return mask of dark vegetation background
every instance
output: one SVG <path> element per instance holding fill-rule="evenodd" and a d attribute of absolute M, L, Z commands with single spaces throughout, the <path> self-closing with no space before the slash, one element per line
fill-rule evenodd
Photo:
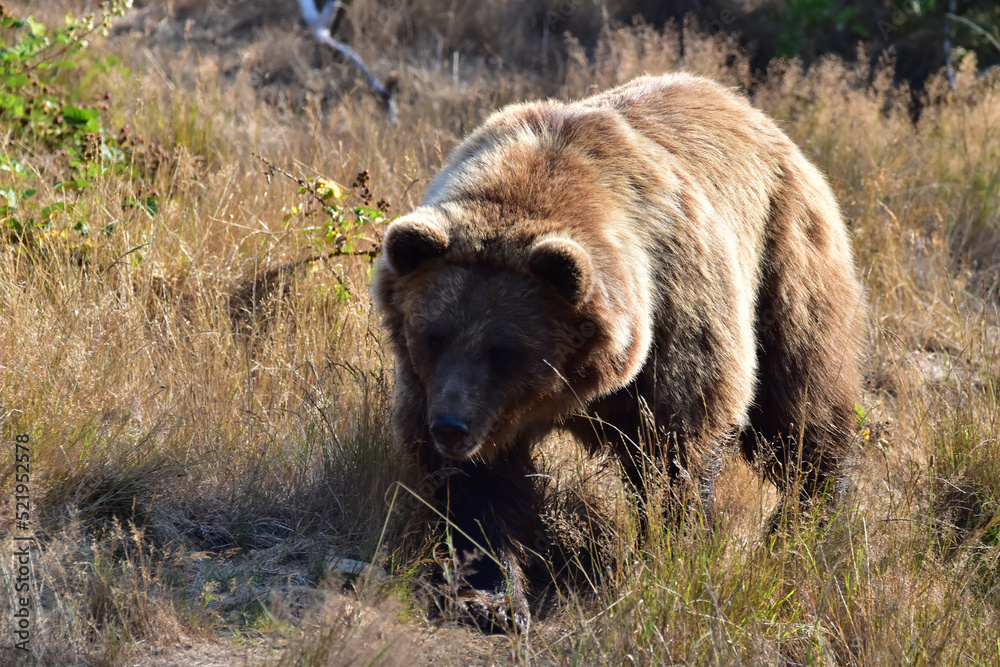
<path fill-rule="evenodd" d="M 394 0 L 379 3 L 361 0 L 348 9 L 337 35 L 347 42 L 391 58 L 403 50 L 411 56 L 449 58 L 455 53 L 484 60 L 493 68 L 515 67 L 545 74 L 563 65 L 567 54 L 563 34 L 569 34 L 592 56 L 603 30 L 640 21 L 656 29 L 689 21 L 707 34 L 733 37 L 748 55 L 752 71 L 763 73 L 773 58 L 799 58 L 806 67 L 821 58 L 835 56 L 851 62 L 861 55 L 874 62 L 887 52 L 895 58 L 894 78 L 919 91 L 927 77 L 945 66 L 944 36 L 950 34 L 953 61 L 974 52 L 981 72 L 1000 64 L 1000 4 L 987 0 L 875 0 L 871 3 L 848 0 L 552 0 L 487 0 L 472 3 L 429 0 Z M 264 3 L 247 0 L 200 3 L 180 0 L 164 3 L 139 0 L 135 6 L 152 10 L 170 7 L 178 29 L 187 25 L 186 38 L 204 38 L 221 46 L 247 36 L 248 32 L 297 22 L 298 5 L 290 0 Z M 949 12 L 977 25 L 980 30 L 958 21 L 948 21 Z M 269 81 L 284 83 L 281 72 L 271 72 Z M 213 14 L 225 25 L 212 25 Z"/>

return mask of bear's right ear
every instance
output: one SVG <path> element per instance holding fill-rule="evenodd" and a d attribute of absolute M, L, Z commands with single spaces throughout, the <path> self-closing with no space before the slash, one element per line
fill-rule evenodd
<path fill-rule="evenodd" d="M 383 253 L 393 270 L 400 275 L 408 274 L 430 259 L 443 255 L 449 247 L 449 238 L 445 230 L 430 216 L 422 216 L 418 214 L 411 214 L 399 219 L 388 226 L 383 242 Z"/>

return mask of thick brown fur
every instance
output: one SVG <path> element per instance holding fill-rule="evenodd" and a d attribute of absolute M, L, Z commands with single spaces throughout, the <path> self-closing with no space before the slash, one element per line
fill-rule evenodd
<path fill-rule="evenodd" d="M 468 579 L 470 608 L 478 617 L 527 620 L 521 565 L 538 517 L 530 449 L 552 428 L 568 428 L 589 450 L 617 455 L 626 478 L 641 492 L 648 462 L 667 472 L 677 504 L 711 511 L 712 485 L 724 453 L 735 445 L 782 489 L 813 498 L 838 478 L 854 429 L 865 306 L 847 233 L 834 197 L 823 177 L 774 123 L 739 96 L 706 79 L 677 74 L 643 78 L 575 103 L 541 102 L 511 106 L 495 114 L 455 150 L 429 187 L 422 206 L 390 226 L 373 290 L 395 355 L 396 401 L 392 427 L 399 442 L 413 451 L 428 473 L 448 472 L 436 495 L 455 527 L 456 545 L 470 551 L 475 543 L 495 553 L 503 567 L 483 558 Z"/>

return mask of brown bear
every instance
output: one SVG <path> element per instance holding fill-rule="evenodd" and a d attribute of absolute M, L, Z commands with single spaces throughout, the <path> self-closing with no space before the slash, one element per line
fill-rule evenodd
<path fill-rule="evenodd" d="M 735 445 L 781 489 L 815 498 L 839 478 L 854 430 L 865 306 L 847 233 L 834 196 L 824 178 L 772 121 L 741 97 L 709 80 L 684 73 L 642 78 L 576 103 L 538 102 L 510 106 L 495 114 L 457 148 L 428 188 L 422 206 L 389 225 L 373 289 L 395 357 L 394 438 L 414 452 L 427 474 L 442 479 L 436 498 L 452 524 L 455 549 L 472 559 L 461 600 L 480 623 L 528 623 L 523 565 L 539 518 L 539 500 L 533 477 L 532 446 L 556 427 L 568 430 L 590 450 L 615 454 L 627 480 L 641 493 L 649 461 L 665 472 L 677 506 L 711 512 L 712 487 L 726 449 Z"/>

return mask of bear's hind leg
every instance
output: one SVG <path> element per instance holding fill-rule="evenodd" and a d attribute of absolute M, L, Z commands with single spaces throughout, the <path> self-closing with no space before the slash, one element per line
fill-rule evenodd
<path fill-rule="evenodd" d="M 777 203 L 765 254 L 768 258 L 758 293 L 756 323 L 758 355 L 757 392 L 750 413 L 750 427 L 741 434 L 741 450 L 746 459 L 759 464 L 768 478 L 786 493 L 797 489 L 801 500 L 809 501 L 823 494 L 837 491 L 855 428 L 854 407 L 861 390 L 859 367 L 861 345 L 860 324 L 864 308 L 862 292 L 853 274 L 853 262 L 838 229 L 839 216 L 827 210 L 813 209 L 791 197 Z"/>

